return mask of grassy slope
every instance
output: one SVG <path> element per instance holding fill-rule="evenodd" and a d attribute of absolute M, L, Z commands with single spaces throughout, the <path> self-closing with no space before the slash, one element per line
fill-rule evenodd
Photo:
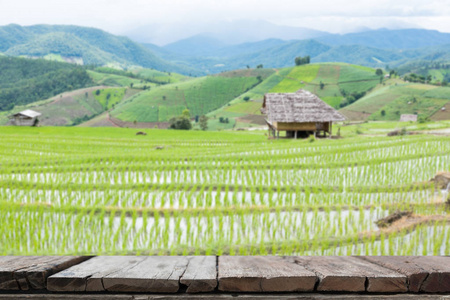
<path fill-rule="evenodd" d="M 142 92 L 119 105 L 112 113 L 113 116 L 125 121 L 150 122 L 167 122 L 171 117 L 179 115 L 185 108 L 189 109 L 192 116 L 205 114 L 223 106 L 233 99 L 250 89 L 258 83 L 257 77 L 261 76 L 262 79 L 268 76 L 271 72 L 266 70 L 251 71 L 247 70 L 238 70 L 230 72 L 224 73 L 214 76 L 208 76 L 168 85 Z"/>
<path fill-rule="evenodd" d="M 450 103 L 450 88 L 439 87 L 432 85 L 413 83 L 406 83 L 398 79 L 387 80 L 384 86 L 383 86 L 349 106 L 341 110 L 349 119 L 354 120 L 362 119 L 377 120 L 399 120 L 401 114 L 416 114 L 420 117 L 428 117 L 439 120 L 450 118 L 450 112 L 440 110 Z"/>
<path fill-rule="evenodd" d="M 40 118 L 43 125 L 72 125 L 75 120 L 83 117 L 92 118 L 113 107 L 123 100 L 127 99 L 139 92 L 145 85 L 148 88 L 155 88 L 157 84 L 146 82 L 144 78 L 153 78 L 157 77 L 158 80 L 176 82 L 188 79 L 188 77 L 175 73 L 167 73 L 154 70 L 139 68 L 132 72 L 139 74 L 143 79 L 137 79 L 125 76 L 97 72 L 88 70 L 89 74 L 97 86 L 92 88 L 81 89 L 63 93 L 51 98 L 35 102 L 28 105 L 17 106 L 12 110 L 0 113 L 0 124 L 6 124 L 8 120 L 7 116 L 25 109 L 32 109 L 40 112 L 44 115 Z M 133 83 L 133 89 L 130 89 L 130 83 Z M 105 125 L 111 124 L 108 122 L 101 123 Z M 95 93 L 99 89 L 99 96 Z"/>
<path fill-rule="evenodd" d="M 261 124 L 261 118 L 255 118 L 254 116 L 260 115 L 260 110 L 263 98 L 265 93 L 282 92 L 294 92 L 302 88 L 313 92 L 330 105 L 337 108 L 344 98 L 340 90 L 344 90 L 348 93 L 367 91 L 374 88 L 379 81 L 379 77 L 375 75 L 375 70 L 371 68 L 341 63 L 323 63 L 319 64 L 311 64 L 298 67 L 294 67 L 279 69 L 265 80 L 259 85 L 231 101 L 228 105 L 208 114 L 209 118 L 216 119 L 221 117 L 238 118 L 239 127 L 244 127 Z M 243 97 L 250 97 L 250 101 L 245 101 Z M 320 88 L 321 81 L 324 85 L 323 89 Z"/>
<path fill-rule="evenodd" d="M 141 80 L 124 76 L 122 76 L 114 74 L 108 74 L 92 71 L 89 70 L 88 73 L 94 81 L 98 84 L 109 86 L 130 86 L 130 84 L 133 84 L 133 87 L 139 87 L 143 85 Z M 154 84 L 145 83 L 149 86 L 153 85 L 154 86 L 156 85 Z"/>

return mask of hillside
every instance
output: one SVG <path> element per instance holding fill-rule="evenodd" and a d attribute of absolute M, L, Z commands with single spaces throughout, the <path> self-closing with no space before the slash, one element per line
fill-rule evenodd
<path fill-rule="evenodd" d="M 0 115 L 0 124 L 7 124 L 7 115 L 9 115 L 27 109 L 31 109 L 39 112 L 43 115 L 40 118 L 40 125 L 47 126 L 73 126 L 84 122 L 106 111 L 111 109 L 119 102 L 134 94 L 133 90 L 122 87 L 95 86 L 87 88 L 80 89 L 63 93 L 51 98 L 23 106 L 17 106 L 12 110 L 4 113 Z"/>
<path fill-rule="evenodd" d="M 86 67 L 40 59 L 31 59 L 8 57 L 0 57 L 0 67 L 3 71 L 0 75 L 0 98 L 5 104 L 4 112 L 0 114 L 0 124 L 6 124 L 8 120 L 7 116 L 25 109 L 32 109 L 42 113 L 41 125 L 76 125 L 87 121 L 112 109 L 120 102 L 142 91 L 147 91 L 167 84 L 185 81 L 190 78 L 177 73 L 156 71 L 152 69 L 134 68 L 130 72 L 106 67 Z"/>
<path fill-rule="evenodd" d="M 52 62 L 41 60 L 34 60 L 4 56 L 0 56 L 0 111 L 4 111 L 12 109 L 17 105 L 23 105 L 51 97 L 60 93 L 93 85 L 93 81 L 84 69 L 68 63 Z"/>
<path fill-rule="evenodd" d="M 418 83 L 408 83 L 398 79 L 390 79 L 376 90 L 352 104 L 342 109 L 341 112 L 351 120 L 371 120 L 376 121 L 381 120 L 398 121 L 401 114 L 417 114 L 419 119 L 443 120 L 450 119 L 450 88 Z"/>
<path fill-rule="evenodd" d="M 261 115 L 260 110 L 265 93 L 274 92 L 294 92 L 302 88 L 310 91 L 316 94 L 323 100 L 337 109 L 348 104 L 349 101 L 356 101 L 355 96 L 360 97 L 365 93 L 376 87 L 380 80 L 375 74 L 375 70 L 370 68 L 355 65 L 332 63 L 324 63 L 320 64 L 312 64 L 294 67 L 279 69 L 260 84 L 247 92 L 234 99 L 228 105 L 221 108 L 208 114 L 210 118 L 211 128 L 250 127 L 264 125 L 265 121 Z M 221 118 L 228 118 L 230 123 L 220 123 Z M 320 87 L 322 82 L 323 88 Z"/>
<path fill-rule="evenodd" d="M 0 51 L 6 54 L 15 56 L 44 57 L 51 55 L 53 59 L 58 59 L 72 62 L 74 61 L 85 64 L 108 65 L 108 64 L 122 67 L 139 66 L 164 71 L 177 72 L 187 74 L 200 74 L 195 70 L 185 66 L 173 64 L 162 59 L 157 56 L 150 50 L 142 45 L 134 42 L 127 38 L 113 35 L 98 29 L 68 25 L 45 25 L 21 26 L 12 24 L 7 26 L 0 27 Z"/>
<path fill-rule="evenodd" d="M 228 102 L 257 85 L 274 71 L 259 69 L 241 70 L 193 79 L 188 81 L 161 86 L 157 88 L 141 92 L 133 97 L 117 106 L 110 114 L 115 118 L 129 122 L 167 122 L 171 118 L 180 114 L 186 108 L 190 109 L 191 116 L 199 116 L 207 113 L 227 104 Z"/>
<path fill-rule="evenodd" d="M 215 130 L 259 126 L 266 124 L 260 113 L 264 93 L 272 92 L 294 92 L 301 88 L 308 90 L 316 94 L 331 106 L 341 110 L 350 120 L 398 120 L 400 114 L 417 113 L 421 118 L 437 120 L 450 119 L 450 88 L 417 83 L 409 83 L 397 78 L 384 80 L 382 84 L 374 69 L 362 66 L 342 63 L 316 63 L 301 66 L 275 69 L 269 68 L 243 69 L 197 78 L 186 77 L 180 74 L 140 68 L 136 68 L 125 71 L 104 67 L 91 68 L 85 71 L 94 87 L 67 91 L 55 97 L 39 98 L 38 102 L 19 104 L 12 110 L 5 111 L 0 117 L 0 124 L 7 123 L 6 115 L 28 108 L 36 110 L 43 114 L 42 125 L 118 126 L 123 127 L 166 127 L 171 118 L 181 114 L 184 109 L 189 109 L 192 118 L 206 114 L 209 118 L 208 124 L 209 130 Z M 78 69 L 75 65 L 37 60 L 15 59 L 44 64 L 51 70 L 60 66 Z M 24 78 L 35 76 L 34 69 L 30 68 Z M 435 70 L 436 76 L 445 76 Z M 10 85 L 16 78 L 11 75 Z M 7 85 L 9 80 L 5 79 L 2 84 Z"/>

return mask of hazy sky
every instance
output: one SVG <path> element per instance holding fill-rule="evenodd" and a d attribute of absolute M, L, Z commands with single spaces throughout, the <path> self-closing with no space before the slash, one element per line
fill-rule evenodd
<path fill-rule="evenodd" d="M 287 0 L 75 0 L 0 0 L 0 25 L 15 23 L 22 25 L 43 24 L 71 24 L 95 27 L 117 34 L 123 34 L 137 28 L 152 24 L 179 24 L 181 29 L 191 25 L 197 28 L 202 28 L 201 24 L 206 24 L 210 22 L 240 20 L 246 19 L 253 20 L 264 20 L 280 25 L 306 27 L 335 33 L 350 32 L 364 27 L 373 28 L 419 28 L 436 29 L 443 32 L 450 32 L 450 0 L 397 0 L 393 1 L 383 0 L 315 0 L 309 1 Z"/>

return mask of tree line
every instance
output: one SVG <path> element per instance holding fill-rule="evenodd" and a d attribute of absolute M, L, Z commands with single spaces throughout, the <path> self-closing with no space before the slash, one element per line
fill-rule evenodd
<path fill-rule="evenodd" d="M 94 85 L 92 80 L 84 68 L 66 63 L 52 62 L 40 59 L 34 60 L 10 57 L 0 57 L 0 89 L 0 111 L 12 110 L 16 105 L 24 105 L 41 100 L 49 98 L 61 93 Z"/>

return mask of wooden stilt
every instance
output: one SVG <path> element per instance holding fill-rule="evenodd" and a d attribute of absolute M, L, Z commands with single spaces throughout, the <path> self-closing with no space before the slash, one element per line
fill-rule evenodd
<path fill-rule="evenodd" d="M 296 129 L 294 136 L 295 134 L 295 139 L 297 139 L 297 131 Z"/>

